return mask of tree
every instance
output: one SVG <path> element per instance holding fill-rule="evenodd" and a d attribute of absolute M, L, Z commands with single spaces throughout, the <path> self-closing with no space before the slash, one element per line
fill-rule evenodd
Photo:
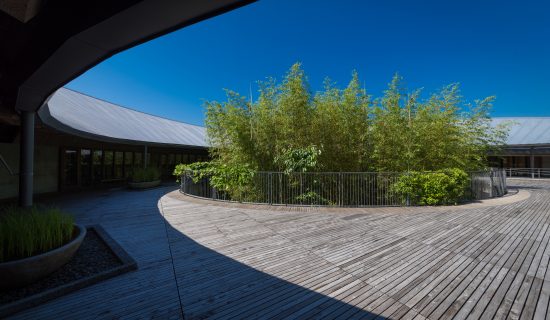
<path fill-rule="evenodd" d="M 299 171 L 376 171 L 381 172 L 428 171 L 455 168 L 467 171 L 486 168 L 488 151 L 503 145 L 507 134 L 507 127 L 491 127 L 489 115 L 493 97 L 476 101 L 473 106 L 464 103 L 457 84 L 450 85 L 424 99 L 420 90 L 406 92 L 401 85 L 401 76 L 395 75 L 381 98 L 373 100 L 361 86 L 357 72 L 353 72 L 349 84 L 341 90 L 327 78 L 323 91 L 312 94 L 305 74 L 300 64 L 295 63 L 279 84 L 273 77 L 259 84 L 259 98 L 255 101 L 249 101 L 244 97 L 232 91 L 227 91 L 227 100 L 223 102 L 206 102 L 206 124 L 213 160 L 224 166 L 246 167 L 258 171 L 285 171 L 292 167 L 291 162 L 297 165 L 308 163 L 314 158 L 315 166 L 303 165 Z"/>

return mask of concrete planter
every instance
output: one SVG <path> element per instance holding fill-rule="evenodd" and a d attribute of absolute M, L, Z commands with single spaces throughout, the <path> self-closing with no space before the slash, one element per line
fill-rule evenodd
<path fill-rule="evenodd" d="M 129 182 L 129 184 L 130 188 L 135 189 L 145 189 L 155 187 L 160 185 L 161 184 L 161 180 L 154 180 L 156 181 L 137 182 Z"/>
<path fill-rule="evenodd" d="M 52 273 L 68 262 L 73 256 L 82 243 L 86 234 L 86 228 L 75 224 L 75 232 L 78 235 L 68 243 L 60 247 L 38 255 L 18 260 L 0 263 L 0 290 L 21 287 L 36 281 Z"/>

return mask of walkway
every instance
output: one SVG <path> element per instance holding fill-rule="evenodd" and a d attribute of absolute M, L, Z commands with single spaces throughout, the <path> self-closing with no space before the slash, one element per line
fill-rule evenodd
<path fill-rule="evenodd" d="M 229 205 L 220 206 L 182 196 L 177 191 L 166 194 L 167 188 L 138 193 L 127 191 L 71 201 L 62 205 L 76 214 L 78 222 L 101 223 L 139 263 L 139 270 L 79 291 L 17 315 L 20 319 L 75 318 L 179 318 L 181 307 L 187 319 L 220 318 L 368 318 L 422 319 L 507 318 L 543 319 L 547 317 L 550 294 L 550 272 L 546 272 L 550 257 L 550 181 L 509 180 L 529 192 L 531 196 L 520 201 L 503 200 L 499 205 L 473 205 L 462 207 L 331 210 L 314 210 L 307 212 L 294 212 L 257 207 L 250 209 Z"/>

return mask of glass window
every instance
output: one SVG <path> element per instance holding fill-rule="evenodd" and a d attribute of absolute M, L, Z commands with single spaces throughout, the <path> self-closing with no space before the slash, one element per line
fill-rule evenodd
<path fill-rule="evenodd" d="M 168 159 L 168 164 L 171 166 L 169 167 L 173 167 L 175 163 L 175 155 L 173 154 L 169 154 Z"/>
<path fill-rule="evenodd" d="M 133 163 L 133 153 L 131 152 L 124 152 L 124 162 L 125 166 L 128 165 L 130 165 L 130 167 Z"/>
<path fill-rule="evenodd" d="M 134 155 L 134 167 L 140 167 L 140 169 L 143 165 L 143 154 L 139 152 L 136 152 Z"/>
<path fill-rule="evenodd" d="M 76 150 L 71 150 L 67 149 L 64 153 L 64 162 L 63 179 L 64 185 L 69 186 L 73 186 L 78 184 L 78 154 Z"/>
<path fill-rule="evenodd" d="M 177 154 L 175 157 L 175 164 L 179 164 L 182 163 L 182 156 L 181 154 Z"/>
<path fill-rule="evenodd" d="M 159 154 L 157 153 L 153 153 L 151 154 L 150 155 L 150 162 L 148 162 L 148 166 L 150 165 L 152 167 L 158 167 L 159 165 Z"/>
<path fill-rule="evenodd" d="M 115 163 L 114 170 L 114 178 L 121 179 L 119 178 L 123 178 L 123 152 L 118 151 L 114 153 L 114 165 Z"/>
<path fill-rule="evenodd" d="M 94 150 L 93 153 L 93 172 L 92 170 L 93 176 L 93 181 L 94 183 L 98 183 L 103 179 L 103 175 L 102 164 L 103 154 L 102 150 Z"/>
<path fill-rule="evenodd" d="M 130 176 L 132 172 L 133 160 L 133 152 L 124 152 L 124 177 L 128 177 Z"/>
<path fill-rule="evenodd" d="M 104 179 L 106 180 L 113 179 L 113 170 L 114 158 L 113 151 L 105 151 L 104 154 L 104 161 L 103 165 L 104 169 Z"/>
<path fill-rule="evenodd" d="M 81 183 L 83 186 L 87 186 L 91 185 L 92 181 L 92 157 L 91 150 L 89 149 L 81 149 L 81 155 L 80 159 L 81 165 Z"/>
<path fill-rule="evenodd" d="M 167 163 L 167 158 L 165 154 L 161 154 L 160 157 L 160 166 L 165 167 Z"/>
<path fill-rule="evenodd" d="M 152 160 L 152 155 L 149 151 L 146 155 L 147 162 L 146 160 L 147 166 L 151 166 L 153 158 Z"/>

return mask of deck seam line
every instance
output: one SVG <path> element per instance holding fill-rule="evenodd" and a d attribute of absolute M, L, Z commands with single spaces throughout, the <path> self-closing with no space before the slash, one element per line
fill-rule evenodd
<path fill-rule="evenodd" d="M 163 203 L 162 199 L 159 201 L 160 205 L 160 210 L 162 214 L 164 226 L 165 228 L 165 232 L 167 243 L 169 250 L 172 269 L 176 287 L 176 289 L 178 296 L 178 300 L 180 308 L 180 316 L 181 314 L 182 319 L 185 319 L 185 315 L 182 302 L 179 286 L 177 277 L 176 275 L 175 264 L 169 236 L 168 231 L 167 221 L 165 215 Z"/>

